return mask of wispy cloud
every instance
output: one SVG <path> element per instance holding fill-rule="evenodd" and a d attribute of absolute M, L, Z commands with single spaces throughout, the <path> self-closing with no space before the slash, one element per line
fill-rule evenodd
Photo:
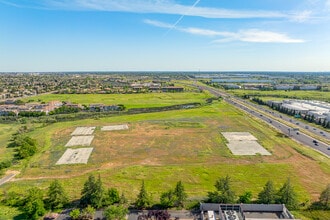
<path fill-rule="evenodd" d="M 292 38 L 286 35 L 286 34 L 268 31 L 266 31 L 255 29 L 251 29 L 247 30 L 243 30 L 238 32 L 238 39 L 241 41 L 246 42 L 265 43 L 302 43 L 306 41 L 303 41 L 305 40 Z"/>
<path fill-rule="evenodd" d="M 186 28 L 177 26 L 177 27 L 173 28 L 178 31 L 196 35 L 211 37 L 220 37 L 222 38 L 211 41 L 214 43 L 220 43 L 232 41 L 237 41 L 257 43 L 301 43 L 305 42 L 305 40 L 292 38 L 282 33 L 267 31 L 257 29 L 253 29 L 241 30 L 237 32 L 219 31 L 190 27 Z M 169 28 L 173 26 L 163 22 L 152 20 L 145 20 L 144 22 L 150 25 L 162 28 Z"/>
<path fill-rule="evenodd" d="M 195 3 L 195 7 L 191 7 L 191 5 L 184 5 L 174 0 L 113 0 L 109 1 L 101 0 L 42 0 L 18 1 L 0 0 L 0 2 L 22 7 L 40 7 L 49 9 L 68 10 L 91 10 L 112 11 L 138 13 L 148 13 L 171 14 L 189 16 L 195 16 L 209 18 L 229 18 L 233 19 L 248 18 L 277 18 L 295 20 L 302 20 L 297 18 L 306 18 L 307 15 L 306 11 L 298 12 L 291 11 L 284 12 L 278 11 L 256 10 L 233 10 L 220 8 L 202 7 L 197 7 Z"/>
<path fill-rule="evenodd" d="M 304 11 L 298 12 L 291 17 L 291 21 L 300 22 L 304 22 L 310 20 L 312 16 L 313 12 L 310 10 L 306 10 Z"/>

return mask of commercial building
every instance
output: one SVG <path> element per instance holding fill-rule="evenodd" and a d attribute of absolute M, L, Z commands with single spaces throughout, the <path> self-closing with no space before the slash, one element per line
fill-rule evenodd
<path fill-rule="evenodd" d="M 201 219 L 204 220 L 215 220 L 213 219 L 226 220 L 275 220 L 280 219 L 284 220 L 295 219 L 294 217 L 285 206 L 284 204 L 227 204 L 205 203 L 200 203 Z"/>

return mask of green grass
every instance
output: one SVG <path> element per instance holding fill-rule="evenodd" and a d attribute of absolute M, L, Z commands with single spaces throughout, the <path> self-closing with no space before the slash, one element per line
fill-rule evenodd
<path fill-rule="evenodd" d="M 259 97 L 260 98 L 266 101 L 269 100 L 273 100 L 294 99 L 298 99 L 315 100 L 328 101 L 329 103 L 330 97 L 330 92 L 314 91 L 291 91 L 275 90 L 271 91 L 247 90 L 227 90 L 227 92 L 231 93 L 238 96 L 246 95 Z"/>
<path fill-rule="evenodd" d="M 3 220 L 12 220 L 10 219 L 19 220 L 25 220 L 26 218 L 22 215 L 21 211 L 20 211 L 16 208 L 9 207 L 1 205 L 0 206 L 0 219 Z"/>
<path fill-rule="evenodd" d="M 293 213 L 295 217 L 295 218 L 303 220 L 323 220 L 330 219 L 330 211 L 316 210 L 307 210 L 303 211 L 294 211 Z"/>
<path fill-rule="evenodd" d="M 88 105 L 94 103 L 101 103 L 109 105 L 123 104 L 125 106 L 129 109 L 132 108 L 139 108 L 160 107 L 186 103 L 199 102 L 205 102 L 205 99 L 212 97 L 208 92 L 201 93 L 185 92 L 183 93 L 154 93 L 132 94 L 52 94 L 42 95 L 31 98 L 32 97 L 22 99 L 23 101 L 34 100 L 32 101 L 48 102 L 53 100 L 64 101 L 69 101 L 73 103 L 85 104 Z"/>
<path fill-rule="evenodd" d="M 0 124 L 0 161 L 6 160 L 11 158 L 13 154 L 13 149 L 7 148 L 8 141 L 11 139 L 13 133 L 15 133 L 20 126 L 21 125 L 15 124 Z"/>

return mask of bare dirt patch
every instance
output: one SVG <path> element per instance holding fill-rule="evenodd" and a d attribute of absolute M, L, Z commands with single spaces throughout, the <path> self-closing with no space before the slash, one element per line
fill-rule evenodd
<path fill-rule="evenodd" d="M 67 149 L 60 159 L 57 161 L 56 165 L 67 164 L 81 164 L 79 163 L 87 164 L 89 157 L 93 150 L 93 148 L 81 148 L 77 149 Z"/>
<path fill-rule="evenodd" d="M 96 127 L 77 127 L 71 134 L 72 136 L 79 135 L 77 136 L 84 135 L 89 135 L 93 134 L 94 131 Z"/>
<path fill-rule="evenodd" d="M 65 146 L 67 147 L 76 146 L 90 146 L 90 145 L 94 138 L 94 136 L 73 136 Z"/>

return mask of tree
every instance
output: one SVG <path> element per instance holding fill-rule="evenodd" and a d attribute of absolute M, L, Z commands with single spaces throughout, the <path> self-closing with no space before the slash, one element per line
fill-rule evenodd
<path fill-rule="evenodd" d="M 319 199 L 320 204 L 326 209 L 329 209 L 330 207 L 330 184 L 328 184 L 325 190 L 321 192 Z"/>
<path fill-rule="evenodd" d="M 249 192 L 246 192 L 243 194 L 239 196 L 238 203 L 243 203 L 247 204 L 251 203 L 252 195 L 252 193 L 248 191 Z"/>
<path fill-rule="evenodd" d="M 62 186 L 58 180 L 54 180 L 50 185 L 48 191 L 48 198 L 47 202 L 50 208 L 50 209 L 55 210 L 61 209 L 68 201 L 68 199 L 64 190 Z"/>
<path fill-rule="evenodd" d="M 151 199 L 147 192 L 145 188 L 144 182 L 143 180 L 141 187 L 141 188 L 136 201 L 135 204 L 137 208 L 143 209 L 148 207 L 151 203 Z"/>
<path fill-rule="evenodd" d="M 112 205 L 116 203 L 119 203 L 120 202 L 120 198 L 118 190 L 114 188 L 109 188 L 105 196 L 103 205 L 107 206 Z"/>
<path fill-rule="evenodd" d="M 235 201 L 235 195 L 234 191 L 231 190 L 230 182 L 230 178 L 227 174 L 227 176 L 223 178 L 219 178 L 215 183 L 216 191 L 208 193 L 208 199 L 210 202 L 217 203 L 234 203 Z"/>
<path fill-rule="evenodd" d="M 114 205 L 110 206 L 105 210 L 104 215 L 105 216 L 107 220 L 123 220 L 127 219 L 125 218 L 128 213 L 128 209 L 121 205 Z"/>
<path fill-rule="evenodd" d="M 34 139 L 30 137 L 26 136 L 24 137 L 20 135 L 19 135 L 14 138 L 14 141 L 9 144 L 8 147 L 17 147 L 17 152 L 16 157 L 20 159 L 23 159 L 31 156 L 35 154 L 37 150 L 37 141 Z"/>
<path fill-rule="evenodd" d="M 280 189 L 278 193 L 278 202 L 286 205 L 288 209 L 296 209 L 298 205 L 297 198 L 296 194 L 292 185 L 291 186 L 290 178 L 287 179 L 287 180 Z"/>
<path fill-rule="evenodd" d="M 181 181 L 177 182 L 174 192 L 175 197 L 176 196 L 175 206 L 182 207 L 184 206 L 184 203 L 187 198 L 187 195 L 184 189 L 184 187 Z"/>
<path fill-rule="evenodd" d="M 85 183 L 81 193 L 82 196 L 80 201 L 83 206 L 91 205 L 93 207 L 98 208 L 102 206 L 104 190 L 103 189 L 101 180 L 100 175 L 97 181 L 93 175 L 90 175 Z"/>
<path fill-rule="evenodd" d="M 28 218 L 29 219 L 37 219 L 41 216 L 45 214 L 46 211 L 44 207 L 43 197 L 42 192 L 40 189 L 36 188 L 32 188 L 28 190 L 28 193 L 24 200 L 24 201 L 22 209 L 24 213 Z"/>
<path fill-rule="evenodd" d="M 174 190 L 169 190 L 169 191 L 162 193 L 160 197 L 160 203 L 162 207 L 167 208 L 173 207 L 175 203 L 177 200 L 177 198 L 174 192 L 172 191 Z"/>
<path fill-rule="evenodd" d="M 276 193 L 274 188 L 273 183 L 272 181 L 268 181 L 265 185 L 263 189 L 258 195 L 258 202 L 264 204 L 273 204 L 275 201 Z"/>

